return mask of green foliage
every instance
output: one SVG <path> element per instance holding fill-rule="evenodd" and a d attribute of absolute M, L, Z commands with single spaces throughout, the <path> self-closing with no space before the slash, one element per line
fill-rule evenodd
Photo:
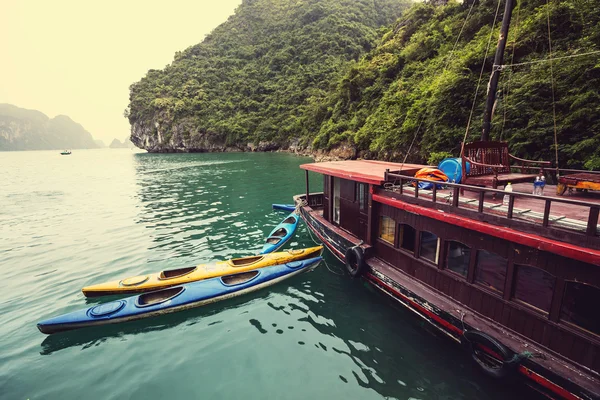
<path fill-rule="evenodd" d="M 431 152 L 428 159 L 427 160 L 427 165 L 433 166 L 437 166 L 443 160 L 447 158 L 451 158 L 456 156 L 448 152 L 443 151 L 439 152 Z"/>
<path fill-rule="evenodd" d="M 228 20 L 217 28 L 200 43 L 175 54 L 175 60 L 163 70 L 150 70 L 144 78 L 130 86 L 130 103 L 125 113 L 131 124 L 142 125 L 156 132 L 157 125 L 167 138 L 177 125 L 192 127 L 190 135 L 207 134 L 232 146 L 268 140 L 284 144 L 292 138 L 297 138 L 319 129 L 321 119 L 326 118 L 327 110 L 322 108 L 323 101 L 332 84 L 338 80 L 348 64 L 357 60 L 374 46 L 377 40 L 388 29 L 380 27 L 390 25 L 407 7 L 407 0 L 265 0 L 245 0 Z M 318 120 L 307 120 L 306 114 Z"/>
<path fill-rule="evenodd" d="M 435 159 L 441 151 L 459 155 L 462 140 L 475 140 L 480 136 L 487 83 L 491 71 L 500 21 L 492 28 L 498 0 L 478 0 L 467 20 L 470 2 L 439 5 L 417 2 L 407 10 L 405 0 L 245 0 L 235 14 L 200 43 L 176 54 L 174 62 L 161 71 L 151 70 L 141 81 L 131 85 L 129 109 L 125 112 L 131 123 L 168 132 L 177 125 L 191 127 L 190 135 L 209 134 L 232 145 L 269 140 L 284 144 L 293 138 L 319 149 L 329 149 L 341 143 L 353 144 L 363 157 L 418 162 Z M 549 15 L 552 38 L 552 58 L 600 50 L 600 8 L 594 0 L 519 0 L 513 14 L 504 64 L 529 63 L 502 70 L 492 127 L 492 138 L 508 140 L 513 154 L 522 158 L 555 160 L 552 85 L 554 89 L 559 166 L 574 168 L 600 168 L 600 59 L 597 55 L 533 63 L 550 57 L 547 21 Z M 483 78 L 478 82 L 483 63 Z M 491 46 L 486 54 L 491 32 Z"/>
<path fill-rule="evenodd" d="M 491 0 L 483 0 L 475 5 L 453 52 L 453 48 L 468 12 L 466 5 L 454 3 L 439 7 L 428 4 L 415 4 L 383 36 L 379 45 L 352 66 L 339 80 L 334 90 L 323 99 L 324 107 L 312 109 L 303 116 L 307 120 L 323 121 L 314 135 L 313 145 L 320 148 L 328 148 L 343 140 L 355 143 L 359 150 L 374 158 L 402 160 L 410 147 L 409 161 L 431 161 L 433 154 L 442 151 L 458 154 L 465 134 L 483 60 L 485 65 L 467 139 L 476 140 L 480 134 L 487 82 L 491 72 L 499 23 L 493 33 L 491 49 L 484 58 L 497 3 Z M 549 12 L 552 37 L 552 57 L 561 57 L 600 49 L 600 8 L 594 0 L 549 0 L 521 0 L 514 11 L 505 56 L 505 65 L 549 59 L 547 16 Z M 502 71 L 492 130 L 492 138 L 508 140 L 513 153 L 524 158 L 554 160 L 554 132 L 551 71 L 548 61 L 507 68 Z M 559 166 L 598 168 L 600 157 L 600 59 L 597 55 L 553 61 Z"/>

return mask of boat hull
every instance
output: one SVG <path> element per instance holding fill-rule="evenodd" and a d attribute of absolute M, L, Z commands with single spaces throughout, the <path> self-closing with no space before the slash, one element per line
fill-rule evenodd
<path fill-rule="evenodd" d="M 103 304 L 66 314 L 40 322 L 37 326 L 41 333 L 50 334 L 88 327 L 98 326 L 136 320 L 197 307 L 238 296 L 270 286 L 299 274 L 316 268 L 322 259 L 320 256 L 308 259 L 256 269 L 251 271 L 205 280 L 135 296 Z"/>
<path fill-rule="evenodd" d="M 167 270 L 152 274 L 136 276 L 85 287 L 81 290 L 86 297 L 94 297 L 106 295 L 138 293 L 161 289 L 220 276 L 253 270 L 274 265 L 278 265 L 310 258 L 320 255 L 322 251 L 322 246 L 303 249 L 295 249 L 263 255 L 197 265 L 198 266 L 176 270 Z"/>
<path fill-rule="evenodd" d="M 268 254 L 274 252 L 285 244 L 294 234 L 297 228 L 300 218 L 295 212 L 292 212 L 279 224 L 270 232 L 260 253 L 258 254 Z"/>

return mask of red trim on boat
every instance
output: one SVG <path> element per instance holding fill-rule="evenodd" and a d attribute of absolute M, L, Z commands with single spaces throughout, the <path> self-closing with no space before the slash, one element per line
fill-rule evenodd
<path fill-rule="evenodd" d="M 339 258 L 341 262 L 345 262 L 345 255 L 340 252 L 334 247 L 324 238 L 320 235 L 318 231 L 312 227 L 312 226 L 302 214 L 301 215 L 306 224 L 311 228 L 312 232 L 316 234 L 322 242 L 322 243 L 326 245 L 328 249 L 335 253 L 334 255 Z"/>
<path fill-rule="evenodd" d="M 560 396 L 565 399 L 570 400 L 582 400 L 582 397 L 577 396 L 565 389 L 533 371 L 522 365 L 520 365 L 518 369 L 519 372 L 528 378 L 532 380 L 541 386 L 550 390 L 554 393 Z"/>
<path fill-rule="evenodd" d="M 383 286 L 395 295 L 401 298 L 411 306 L 416 309 L 421 313 L 426 315 L 433 320 L 455 334 L 462 335 L 463 331 L 459 328 L 430 311 L 412 300 L 401 293 L 394 288 L 388 285 L 380 279 L 369 273 L 365 273 L 364 277 L 372 281 L 376 284 Z"/>
<path fill-rule="evenodd" d="M 408 298 L 398 291 L 370 273 L 365 273 L 363 276 L 367 279 L 391 292 L 406 302 L 412 307 L 416 309 L 421 313 L 426 315 L 450 331 L 457 334 L 462 335 L 463 331 L 457 327 Z M 517 370 L 527 378 L 532 380 L 538 384 L 567 400 L 582 400 L 582 399 L 565 389 L 539 374 L 522 365 L 521 364 Z M 502 359 L 499 355 L 484 346 L 480 346 L 485 351 L 494 356 L 500 360 Z"/>
<path fill-rule="evenodd" d="M 580 247 L 530 234 L 525 233 L 509 228 L 497 226 L 462 217 L 437 210 L 411 204 L 376 194 L 373 194 L 372 197 L 374 201 L 413 213 L 421 215 L 476 231 L 500 238 L 560 255 L 564 257 L 571 258 L 596 265 L 600 265 L 600 251 Z"/>

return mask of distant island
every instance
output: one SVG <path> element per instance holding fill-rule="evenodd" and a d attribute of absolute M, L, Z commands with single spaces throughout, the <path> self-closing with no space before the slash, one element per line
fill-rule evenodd
<path fill-rule="evenodd" d="M 135 147 L 131 141 L 127 138 L 125 138 L 122 142 L 115 138 L 108 147 L 112 149 L 119 148 L 133 148 Z"/>
<path fill-rule="evenodd" d="M 0 151 L 35 150 L 92 149 L 101 147 L 93 138 L 91 134 L 81 125 L 75 122 L 69 116 L 61 115 L 51 118 L 39 111 L 25 109 L 9 104 L 0 104 Z"/>

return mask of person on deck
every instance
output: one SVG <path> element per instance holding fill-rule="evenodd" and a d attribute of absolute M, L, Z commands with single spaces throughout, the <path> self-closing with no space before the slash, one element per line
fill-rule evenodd
<path fill-rule="evenodd" d="M 545 177 L 542 170 L 540 170 L 538 175 L 535 179 L 534 184 L 533 182 L 534 187 L 533 194 L 536 195 L 543 196 L 544 188 L 546 181 Z"/>

